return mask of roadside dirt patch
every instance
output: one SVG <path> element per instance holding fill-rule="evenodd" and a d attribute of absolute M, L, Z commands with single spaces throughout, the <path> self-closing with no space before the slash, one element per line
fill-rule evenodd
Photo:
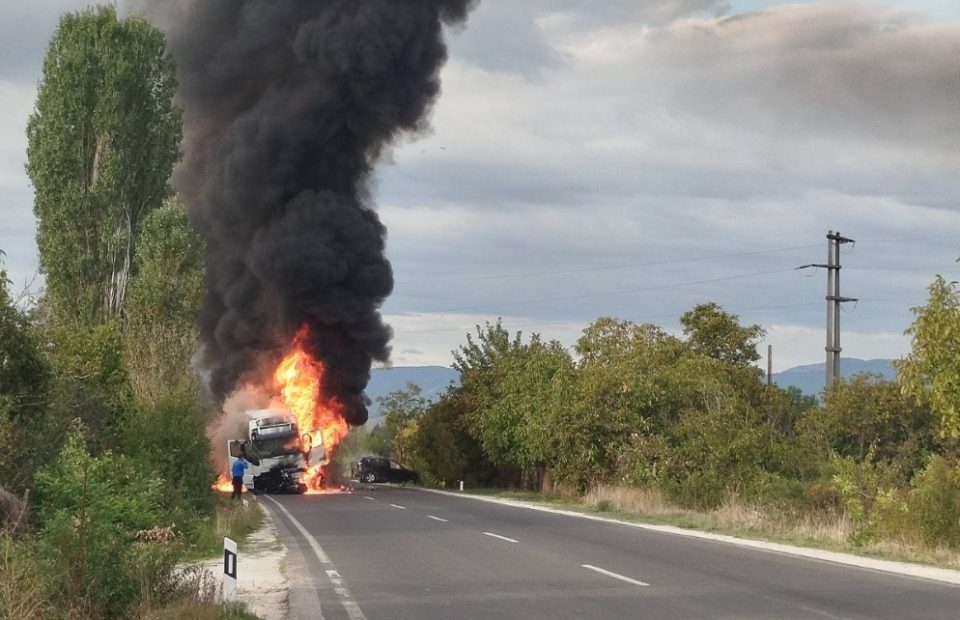
<path fill-rule="evenodd" d="M 247 540 L 242 546 L 238 555 L 237 570 L 237 600 L 247 605 L 249 610 L 264 620 L 287 620 L 289 587 L 282 569 L 287 550 L 282 543 L 275 527 L 267 514 L 263 527 L 249 536 Z M 210 572 L 214 579 L 218 592 L 222 585 L 223 573 L 223 563 L 221 557 L 202 562 L 201 566 Z M 263 509 L 258 502 L 258 509 Z"/>

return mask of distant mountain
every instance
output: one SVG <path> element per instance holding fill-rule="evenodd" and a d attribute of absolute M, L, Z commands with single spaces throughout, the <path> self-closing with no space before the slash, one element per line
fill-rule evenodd
<path fill-rule="evenodd" d="M 819 363 L 794 367 L 782 372 L 773 374 L 773 382 L 777 385 L 784 388 L 791 386 L 796 387 L 805 394 L 812 395 L 819 395 L 823 390 L 825 383 L 825 363 Z M 896 378 L 897 373 L 890 360 L 882 359 L 863 360 L 855 358 L 841 358 L 840 371 L 843 378 L 848 379 L 856 374 L 867 373 L 879 374 L 886 379 L 892 380 Z"/>
<path fill-rule="evenodd" d="M 436 401 L 441 395 L 445 393 L 450 385 L 459 383 L 459 373 L 451 368 L 438 366 L 375 368 L 371 370 L 371 379 L 366 389 L 366 395 L 373 401 L 369 407 L 370 419 L 367 424 L 368 428 L 378 423 L 381 416 L 379 410 L 377 399 L 388 395 L 393 392 L 405 389 L 408 383 L 414 383 L 421 388 L 423 397 L 431 401 Z"/>

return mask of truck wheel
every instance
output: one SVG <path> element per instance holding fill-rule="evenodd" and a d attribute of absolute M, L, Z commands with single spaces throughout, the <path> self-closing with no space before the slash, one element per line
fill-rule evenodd
<path fill-rule="evenodd" d="M 364 482 L 370 483 L 374 483 L 376 481 L 376 477 L 375 473 L 371 472 L 367 472 L 369 473 L 364 474 L 362 478 Z"/>

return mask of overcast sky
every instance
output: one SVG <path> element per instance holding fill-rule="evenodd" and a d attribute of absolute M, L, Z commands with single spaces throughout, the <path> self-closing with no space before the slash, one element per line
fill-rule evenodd
<path fill-rule="evenodd" d="M 841 319 L 845 357 L 900 357 L 910 346 L 903 334 L 935 273 L 960 281 L 960 17 L 960 0 L 803 2 L 680 0 L 484 0 L 463 29 L 450 33 L 451 53 L 429 135 L 411 138 L 396 148 L 378 174 L 377 197 L 389 234 L 388 250 L 397 284 L 383 311 L 395 330 L 394 365 L 446 364 L 473 325 L 503 317 L 506 327 L 572 345 L 585 325 L 602 315 L 652 323 L 677 332 L 679 315 L 701 302 L 714 301 L 768 332 L 761 349 L 774 345 L 774 370 L 823 361 L 826 274 L 794 267 L 826 261 L 826 231 L 837 230 L 857 243 L 843 247 L 842 294 L 861 300 L 845 306 Z M 82 0 L 34 0 L 0 5 L 0 248 L 16 292 L 37 272 L 31 189 L 24 173 L 26 120 L 32 108 L 43 53 L 61 12 L 87 6 Z"/>

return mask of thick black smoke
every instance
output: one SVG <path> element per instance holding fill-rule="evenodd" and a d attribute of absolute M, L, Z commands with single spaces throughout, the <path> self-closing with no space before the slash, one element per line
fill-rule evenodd
<path fill-rule="evenodd" d="M 401 132 L 422 130 L 431 105 L 439 93 L 439 71 L 447 56 L 442 25 L 464 20 L 473 0 L 146 0 L 148 13 L 166 29 L 180 79 L 179 102 L 184 110 L 184 159 L 173 181 L 207 243 L 207 295 L 201 319 L 203 364 L 210 373 L 211 391 L 222 400 L 245 381 L 264 382 L 302 325 L 309 325 L 308 351 L 327 364 L 326 386 L 345 406 L 348 422 L 357 426 L 368 419 L 363 394 L 373 360 L 387 361 L 391 334 L 378 310 L 393 285 L 391 267 L 384 255 L 386 231 L 373 209 L 368 189 L 372 168 L 383 151 Z"/>

